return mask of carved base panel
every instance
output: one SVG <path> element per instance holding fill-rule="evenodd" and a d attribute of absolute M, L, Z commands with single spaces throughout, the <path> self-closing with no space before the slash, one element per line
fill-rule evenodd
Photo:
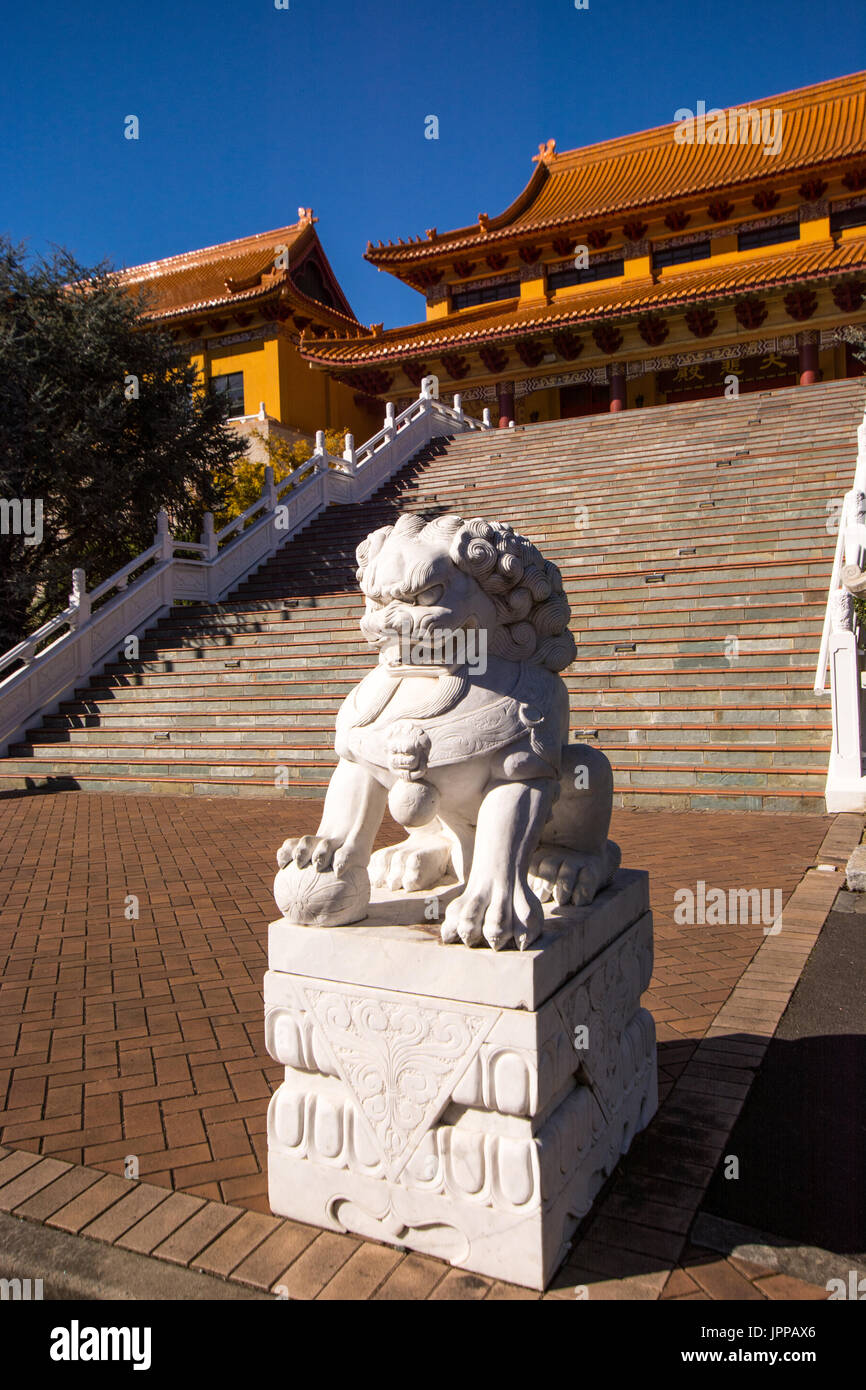
<path fill-rule="evenodd" d="M 645 875 L 621 870 L 611 887 L 589 908 L 553 908 L 538 948 L 522 954 L 442 946 L 425 924 L 386 926 L 364 923 L 365 951 L 357 928 L 296 928 L 282 921 L 271 928 L 271 964 L 288 954 L 295 963 L 306 935 L 315 973 L 271 969 L 264 979 L 267 1051 L 285 1066 L 285 1080 L 271 1099 L 268 1116 L 270 1206 L 277 1214 L 434 1254 L 460 1267 L 543 1290 L 566 1254 L 569 1238 L 620 1157 L 657 1106 L 655 1030 L 652 1018 L 638 1003 L 652 969 L 652 927 Z M 442 972 L 462 974 L 456 999 L 441 993 Z M 515 998 L 526 991 L 548 995 L 527 1007 Z M 401 989 L 371 983 L 377 973 L 393 986 L 396 960 Z M 502 967 L 501 1003 L 496 1003 L 496 967 Z"/>

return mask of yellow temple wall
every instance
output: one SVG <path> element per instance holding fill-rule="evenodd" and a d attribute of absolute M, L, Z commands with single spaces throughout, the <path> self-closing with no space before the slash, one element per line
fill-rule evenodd
<path fill-rule="evenodd" d="M 267 413 L 277 419 L 281 419 L 279 379 L 276 367 L 276 353 L 267 350 L 275 347 L 272 342 L 254 341 L 223 348 L 206 348 L 204 358 L 205 374 L 208 379 L 221 375 L 242 372 L 244 381 L 244 413 L 248 415 L 256 414 L 263 400 Z"/>
<path fill-rule="evenodd" d="M 355 403 L 352 389 L 311 368 L 302 360 L 293 344 L 284 338 L 276 337 L 222 348 L 205 346 L 205 352 L 191 355 L 190 360 L 197 367 L 201 380 L 242 371 L 244 380 L 244 414 L 256 415 L 263 401 L 267 415 L 291 429 L 311 436 L 317 429 L 344 428 L 353 433 L 358 445 L 381 427 L 384 408 L 368 411 Z"/>

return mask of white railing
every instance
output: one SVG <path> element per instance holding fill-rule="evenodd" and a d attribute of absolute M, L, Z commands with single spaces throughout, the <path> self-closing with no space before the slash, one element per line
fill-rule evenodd
<path fill-rule="evenodd" d="M 866 783 L 863 747 L 864 710 L 862 685 L 863 657 L 860 646 L 861 630 L 856 615 L 853 596 L 856 591 L 866 594 L 863 572 L 866 560 L 866 420 L 865 416 L 858 430 L 858 453 L 853 486 L 844 496 L 838 520 L 839 527 L 826 607 L 814 687 L 816 694 L 826 692 L 829 677 L 832 712 L 832 742 L 825 793 L 827 811 L 866 811 Z"/>
<path fill-rule="evenodd" d="M 383 427 L 356 451 L 352 436 L 347 434 L 342 457 L 328 454 L 323 430 L 317 433 L 314 455 L 277 484 L 271 466 L 266 467 L 263 493 L 246 511 L 216 532 L 212 513 L 206 514 L 199 542 L 185 542 L 172 537 L 165 511 L 159 513 L 154 544 L 89 592 L 83 569 L 74 569 L 68 607 L 0 657 L 0 757 L 36 717 L 50 713 L 133 637 L 138 637 L 180 600 L 216 603 L 331 503 L 361 503 L 434 437 L 491 427 L 487 409 L 482 424 L 464 413 L 459 394 L 451 408 L 439 400 L 435 378 L 426 378 L 418 399 L 397 416 L 389 402 Z"/>

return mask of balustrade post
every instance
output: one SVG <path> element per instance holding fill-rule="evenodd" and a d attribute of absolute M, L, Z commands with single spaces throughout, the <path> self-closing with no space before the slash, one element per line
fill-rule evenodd
<path fill-rule="evenodd" d="M 454 395 L 454 410 L 462 424 L 464 419 L 464 415 L 462 403 L 462 395 L 458 393 Z"/>
<path fill-rule="evenodd" d="M 482 415 L 482 420 L 484 428 L 492 428 L 491 416 L 489 407 L 484 407 Z"/>
<path fill-rule="evenodd" d="M 266 510 L 271 511 L 275 510 L 277 503 L 277 495 L 274 475 L 274 471 L 272 465 L 266 465 L 264 472 L 264 478 L 263 497 Z"/>
<path fill-rule="evenodd" d="M 200 542 L 206 547 L 205 555 L 207 560 L 212 560 L 216 558 L 218 552 L 218 548 L 215 533 L 213 513 L 209 511 L 204 514 L 203 521 L 203 526 L 200 538 Z"/>
<path fill-rule="evenodd" d="M 346 433 L 345 438 L 345 445 L 343 453 L 344 460 L 349 464 L 350 470 L 354 473 L 356 466 L 356 457 L 354 440 L 354 436 L 350 433 Z"/>
<path fill-rule="evenodd" d="M 159 548 L 159 558 L 163 561 L 169 561 L 173 559 L 174 547 L 174 542 L 169 530 L 167 511 L 161 508 L 158 513 L 155 543 Z"/>
<path fill-rule="evenodd" d="M 393 402 L 387 402 L 385 419 L 383 428 L 384 430 L 386 442 L 390 444 L 393 440 L 395 435 L 395 408 Z"/>
<path fill-rule="evenodd" d="M 69 601 L 72 608 L 74 610 L 70 618 L 70 628 L 77 631 L 84 627 L 90 619 L 91 613 L 91 601 L 86 589 L 86 577 L 84 568 L 75 568 L 72 573 L 72 591 L 69 596 Z"/>

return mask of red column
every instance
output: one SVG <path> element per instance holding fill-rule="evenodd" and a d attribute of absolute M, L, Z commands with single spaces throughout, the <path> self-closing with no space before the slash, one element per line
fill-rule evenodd
<path fill-rule="evenodd" d="M 499 428 L 507 428 L 514 417 L 515 408 L 514 401 L 514 389 L 512 383 L 503 383 L 498 387 L 499 411 Z"/>
<path fill-rule="evenodd" d="M 610 413 L 616 413 L 626 409 L 626 380 L 624 372 L 620 369 L 612 369 L 610 375 L 609 391 L 610 395 L 609 409 Z"/>
<path fill-rule="evenodd" d="M 803 332 L 799 337 L 798 353 L 799 359 L 798 365 L 800 385 L 814 384 L 818 379 L 818 347 L 817 332 Z"/>

